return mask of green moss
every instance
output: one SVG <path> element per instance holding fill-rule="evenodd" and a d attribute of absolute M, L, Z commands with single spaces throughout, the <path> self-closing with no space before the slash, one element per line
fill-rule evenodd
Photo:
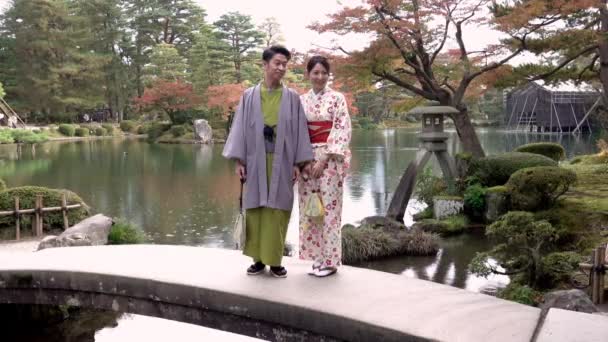
<path fill-rule="evenodd" d="M 432 207 L 426 207 L 425 209 L 420 212 L 413 215 L 413 219 L 416 221 L 418 221 L 426 219 L 431 219 L 433 216 L 434 215 Z"/>
<path fill-rule="evenodd" d="M 440 221 L 446 224 L 446 228 L 442 235 L 454 235 L 463 233 L 467 228 L 469 223 L 467 217 L 463 215 L 455 215 L 446 218 Z"/>
<path fill-rule="evenodd" d="M 597 164 L 608 164 L 608 154 L 604 153 L 597 153 L 599 154 L 589 155 L 584 155 L 578 156 L 574 158 L 570 161 L 570 164 L 594 165 Z"/>
<path fill-rule="evenodd" d="M 486 188 L 486 192 L 497 193 L 504 193 L 508 192 L 508 188 L 505 186 L 493 186 L 495 187 Z"/>
<path fill-rule="evenodd" d="M 80 204 L 84 206 L 77 209 L 68 210 L 68 220 L 70 224 L 76 223 L 89 216 L 89 208 L 83 200 L 76 194 L 68 190 L 52 189 L 35 186 L 24 186 L 20 187 L 10 188 L 0 192 L 0 210 L 5 211 L 14 209 L 14 198 L 19 196 L 21 209 L 30 209 L 35 208 L 35 199 L 38 194 L 43 195 L 43 205 L 46 207 L 57 206 L 61 206 L 62 193 L 65 193 L 68 204 Z M 63 228 L 63 217 L 61 212 L 50 212 L 44 214 L 44 229 L 55 228 Z M 14 230 L 15 218 L 11 216 L 0 217 L 0 230 Z M 28 226 L 31 221 L 31 215 L 24 215 L 21 221 L 23 226 Z"/>
<path fill-rule="evenodd" d="M 525 152 L 537 154 L 545 156 L 557 161 L 564 159 L 565 155 L 565 151 L 563 147 L 559 144 L 555 143 L 541 142 L 536 143 L 532 143 L 520 146 L 514 150 L 517 152 Z"/>

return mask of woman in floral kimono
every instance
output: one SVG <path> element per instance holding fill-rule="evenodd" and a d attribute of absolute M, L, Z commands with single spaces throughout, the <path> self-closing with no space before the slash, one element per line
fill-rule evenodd
<path fill-rule="evenodd" d="M 351 124 L 346 101 L 344 95 L 327 87 L 330 71 L 330 66 L 326 58 L 321 56 L 313 56 L 307 64 L 307 72 L 313 88 L 307 93 L 301 96 L 301 101 L 308 121 L 309 133 L 313 148 L 314 160 L 308 174 L 300 178 L 299 184 L 300 232 L 300 246 L 299 253 L 300 259 L 313 261 L 312 269 L 309 274 L 321 277 L 332 275 L 337 272 L 337 267 L 341 265 L 341 223 L 343 188 L 343 184 L 350 161 L 351 154 L 349 148 L 351 137 Z M 306 204 L 310 196 L 320 196 L 325 211 L 325 215 L 322 221 L 307 217 L 304 211 Z"/>

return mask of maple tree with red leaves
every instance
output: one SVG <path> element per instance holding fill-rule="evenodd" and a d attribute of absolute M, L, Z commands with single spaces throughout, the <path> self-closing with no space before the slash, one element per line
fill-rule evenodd
<path fill-rule="evenodd" d="M 202 99 L 194 93 L 192 84 L 187 83 L 181 80 L 173 81 L 159 79 L 154 82 L 150 88 L 146 88 L 142 96 L 138 98 L 134 98 L 133 102 L 138 111 L 142 112 L 157 111 L 163 111 L 169 116 L 172 122 L 175 122 L 175 115 L 181 111 L 189 110 L 197 107 L 202 103 Z"/>
<path fill-rule="evenodd" d="M 411 94 L 457 108 L 460 113 L 451 116 L 464 149 L 479 158 L 485 155 L 470 119 L 465 99 L 468 90 L 480 76 L 490 73 L 501 72 L 501 68 L 507 67 L 507 63 L 526 50 L 526 45 L 531 36 L 554 22 L 553 18 L 543 16 L 543 11 L 527 13 L 525 19 L 507 24 L 503 21 L 504 13 L 498 13 L 494 0 L 364 0 L 359 6 L 345 7 L 336 13 L 329 16 L 330 20 L 326 24 L 315 23 L 309 27 L 320 33 L 330 32 L 342 35 L 349 33 L 358 33 L 373 37 L 369 46 L 361 51 L 350 52 L 338 47 L 333 48 L 346 54 L 339 67 L 339 72 L 346 74 L 343 78 L 352 86 L 367 86 L 380 81 L 393 83 Z M 463 28 L 468 25 L 485 26 L 500 30 L 511 38 L 508 44 L 502 43 L 487 46 L 479 52 L 469 49 Z M 457 44 L 457 49 L 448 49 L 450 39 Z M 526 1 L 517 5 L 525 7 Z"/>
<path fill-rule="evenodd" d="M 221 111 L 224 119 L 227 119 L 230 114 L 230 112 L 235 110 L 246 87 L 243 83 L 236 83 L 234 84 L 227 84 L 211 86 L 207 89 L 206 94 L 208 99 L 206 104 L 210 108 L 219 108 Z"/>

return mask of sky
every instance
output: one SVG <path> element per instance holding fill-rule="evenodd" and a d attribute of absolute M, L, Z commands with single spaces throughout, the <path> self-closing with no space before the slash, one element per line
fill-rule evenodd
<path fill-rule="evenodd" d="M 357 5 L 361 0 L 307 0 L 303 1 L 267 0 L 194 0 L 207 11 L 207 22 L 211 23 L 217 20 L 223 14 L 233 11 L 237 11 L 243 14 L 250 15 L 256 25 L 261 23 L 265 18 L 272 17 L 276 18 L 281 27 L 285 41 L 287 47 L 301 52 L 305 52 L 318 46 L 327 47 L 339 45 L 347 50 L 357 50 L 365 47 L 369 42 L 369 37 L 353 34 L 345 36 L 338 36 L 331 34 L 319 34 L 307 28 L 313 21 L 326 22 L 329 14 L 337 12 L 342 6 Z M 480 50 L 487 45 L 498 42 L 499 34 L 485 27 L 466 27 L 464 34 L 465 40 L 470 51 Z M 6 8 L 10 0 L 0 0 L 0 10 Z M 446 48 L 456 48 L 456 42 L 450 41 Z M 524 57 L 515 60 L 513 64 L 517 64 L 528 58 Z"/>

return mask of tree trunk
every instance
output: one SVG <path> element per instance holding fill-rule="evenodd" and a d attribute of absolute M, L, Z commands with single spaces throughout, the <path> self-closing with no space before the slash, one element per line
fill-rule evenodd
<path fill-rule="evenodd" d="M 608 38 L 606 34 L 608 34 L 608 10 L 606 7 L 608 1 L 604 0 L 604 6 L 599 7 L 601 26 L 599 40 L 598 45 L 599 43 L 600 69 L 599 76 L 603 87 L 604 103 L 607 103 L 606 98 L 608 91 Z"/>
<path fill-rule="evenodd" d="M 474 157 L 479 158 L 486 156 L 481 145 L 475 130 L 470 119 L 468 115 L 468 111 L 465 107 L 465 109 L 460 109 L 460 113 L 452 116 L 458 136 L 462 144 L 464 151 L 471 153 Z"/>

